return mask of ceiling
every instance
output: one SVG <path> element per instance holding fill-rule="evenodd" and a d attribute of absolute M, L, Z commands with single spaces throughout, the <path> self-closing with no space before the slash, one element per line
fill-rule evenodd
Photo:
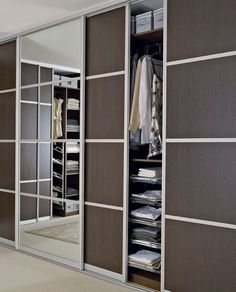
<path fill-rule="evenodd" d="M 0 0 L 0 37 L 11 34 L 49 22 L 55 20 L 59 18 L 65 17 L 76 12 L 80 10 L 89 8 L 89 7 L 107 2 L 107 0 Z"/>

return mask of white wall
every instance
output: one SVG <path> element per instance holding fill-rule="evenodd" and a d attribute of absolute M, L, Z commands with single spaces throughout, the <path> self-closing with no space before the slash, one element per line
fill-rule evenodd
<path fill-rule="evenodd" d="M 81 23 L 80 19 L 79 19 L 41 31 L 31 34 L 22 38 L 21 58 L 26 60 L 49 64 L 55 67 L 64 67 L 77 69 L 77 70 L 81 68 Z"/>

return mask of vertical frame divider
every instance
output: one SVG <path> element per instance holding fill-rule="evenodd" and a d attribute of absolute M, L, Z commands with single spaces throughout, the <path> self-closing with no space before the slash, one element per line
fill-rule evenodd
<path fill-rule="evenodd" d="M 125 87 L 124 98 L 124 155 L 123 178 L 123 255 L 122 280 L 125 284 L 128 279 L 128 205 L 129 197 L 128 199 L 129 193 L 129 134 L 128 130 L 129 114 L 130 103 L 129 100 L 130 94 L 129 90 L 130 86 L 129 87 L 130 81 L 130 5 L 128 2 L 125 6 L 125 65 L 125 84 L 124 89 Z"/>
<path fill-rule="evenodd" d="M 163 131 L 162 141 L 163 145 L 162 160 L 162 217 L 161 238 L 161 292 L 165 292 L 165 228 L 166 194 L 166 134 L 167 112 L 167 1 L 169 0 L 163 0 L 164 6 L 164 12 L 163 43 L 163 127 L 162 131 Z"/>
<path fill-rule="evenodd" d="M 41 68 L 39 64 L 38 66 L 38 120 L 38 125 L 37 130 L 38 128 L 37 136 L 38 134 L 37 140 L 38 138 L 37 147 L 37 215 L 36 222 L 39 222 L 39 203 L 40 205 L 39 195 L 40 187 L 39 189 L 40 164 L 40 141 L 41 137 L 40 132 L 40 125 L 41 121 L 40 112 L 40 105 L 41 95 L 40 97 L 41 91 L 40 85 L 41 77 L 40 70 Z"/>
<path fill-rule="evenodd" d="M 79 185 L 80 215 L 80 269 L 84 271 L 84 194 L 85 162 L 84 163 L 85 155 L 85 99 L 85 74 L 86 44 L 86 17 L 82 15 L 81 20 L 81 38 L 82 42 L 81 47 L 81 63 L 80 86 L 80 160 L 79 164 L 80 170 Z"/>
<path fill-rule="evenodd" d="M 15 168 L 15 248 L 17 249 L 19 248 L 20 236 L 20 182 L 20 147 L 21 125 L 21 105 L 20 101 L 21 97 L 21 64 L 20 60 L 21 54 L 21 38 L 18 36 L 16 40 L 16 92 L 15 115 Z"/>
<path fill-rule="evenodd" d="M 52 143 L 54 136 L 53 138 L 54 132 L 54 86 L 53 82 L 54 74 L 54 70 L 52 67 L 52 77 L 51 100 L 51 135 L 50 133 L 51 140 L 50 145 L 51 153 L 50 158 L 51 156 L 51 176 L 50 193 L 50 198 L 51 196 L 50 205 L 50 220 L 54 219 L 53 218 L 53 141 Z M 41 83 L 41 80 L 40 81 Z"/>

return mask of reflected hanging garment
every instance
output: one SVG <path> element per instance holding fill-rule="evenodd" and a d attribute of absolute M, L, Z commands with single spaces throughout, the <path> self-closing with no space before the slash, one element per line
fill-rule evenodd
<path fill-rule="evenodd" d="M 53 138 L 56 139 L 63 136 L 62 127 L 62 108 L 63 100 L 61 99 L 54 98 L 54 121 L 53 134 Z"/>
<path fill-rule="evenodd" d="M 145 56 L 142 62 L 141 76 L 140 83 L 139 107 L 140 117 L 140 124 L 139 128 L 141 129 L 141 143 L 144 144 L 149 144 L 150 142 L 151 120 L 152 120 L 151 113 L 151 109 L 152 89 L 153 73 L 152 58 L 149 56 Z"/>
<path fill-rule="evenodd" d="M 151 127 L 150 136 L 149 153 L 148 158 L 155 156 L 161 153 L 162 153 L 162 142 L 161 138 L 162 116 L 162 84 L 160 80 L 154 73 L 153 79 L 152 98 L 152 105 L 151 103 L 152 110 L 152 114 Z"/>

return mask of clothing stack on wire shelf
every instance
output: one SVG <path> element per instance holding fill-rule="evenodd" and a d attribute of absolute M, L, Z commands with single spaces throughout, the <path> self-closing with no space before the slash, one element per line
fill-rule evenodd
<path fill-rule="evenodd" d="M 161 256 L 161 243 L 162 189 L 162 98 L 163 76 L 163 46 L 160 38 L 156 41 L 149 36 L 144 41 L 139 39 L 139 34 L 137 34 L 137 39 L 133 35 L 131 45 L 132 56 L 131 58 L 130 119 L 129 125 L 130 141 L 130 171 L 129 206 L 129 256 L 128 260 L 129 270 L 129 277 L 132 282 L 134 277 L 142 273 L 142 277 L 146 277 L 145 282 L 154 281 L 160 282 Z"/>

